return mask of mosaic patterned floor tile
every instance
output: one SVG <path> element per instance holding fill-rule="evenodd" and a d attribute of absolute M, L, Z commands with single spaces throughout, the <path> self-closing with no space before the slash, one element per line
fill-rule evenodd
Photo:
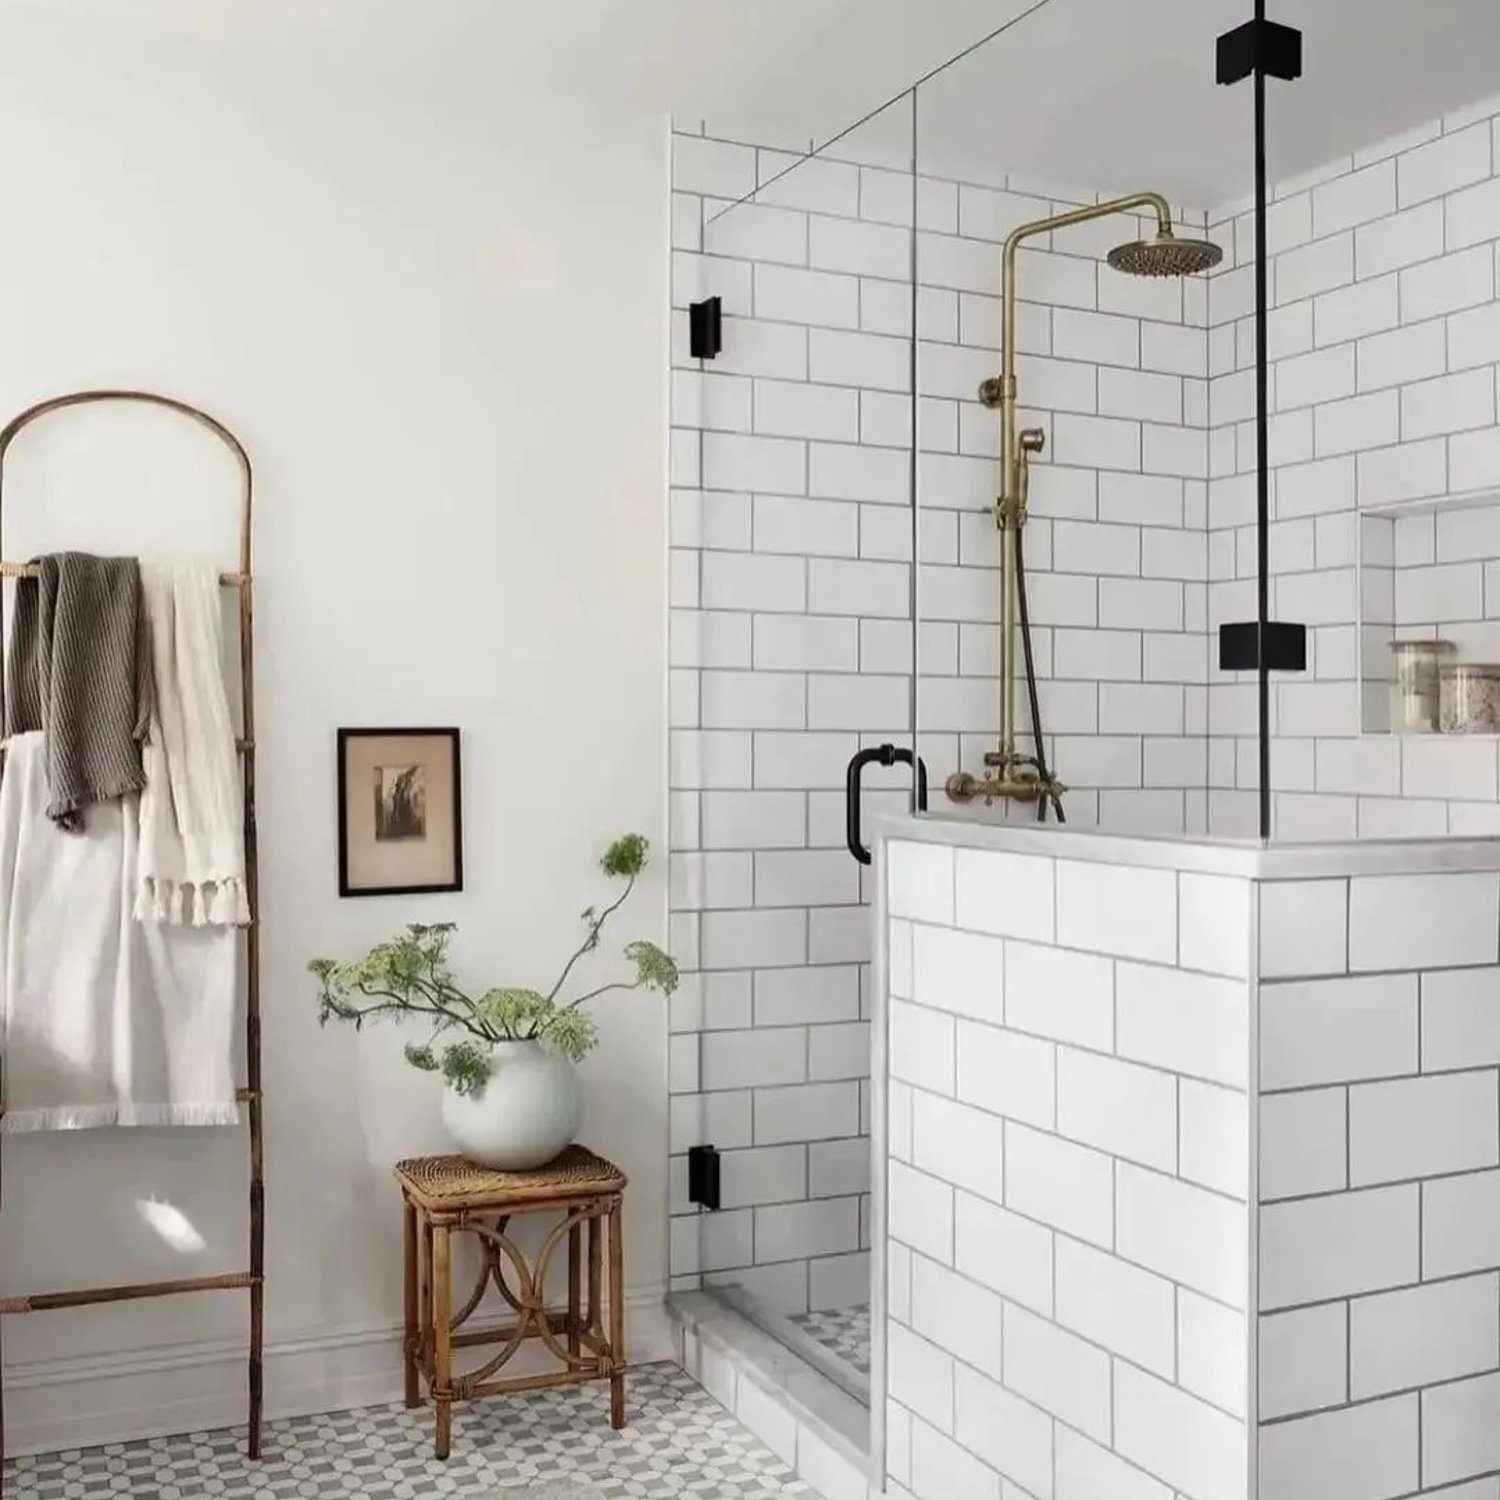
<path fill-rule="evenodd" d="M 618 1434 L 609 1429 L 607 1385 L 565 1388 L 474 1401 L 455 1407 L 452 1455 L 445 1464 L 432 1458 L 432 1408 L 408 1411 L 400 1404 L 267 1423 L 262 1463 L 252 1464 L 243 1456 L 243 1431 L 233 1429 L 26 1457 L 5 1465 L 5 1500 L 490 1500 L 532 1482 L 573 1478 L 589 1482 L 605 1500 L 818 1500 L 814 1492 L 678 1367 L 659 1363 L 632 1371 L 627 1387 L 629 1426 Z"/>
<path fill-rule="evenodd" d="M 866 1377 L 870 1375 L 870 1312 L 868 1306 L 850 1306 L 792 1316 L 792 1320 L 800 1330 L 833 1355 Z"/>

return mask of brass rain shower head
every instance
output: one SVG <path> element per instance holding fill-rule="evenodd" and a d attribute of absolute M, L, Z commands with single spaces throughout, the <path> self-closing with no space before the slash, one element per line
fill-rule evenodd
<path fill-rule="evenodd" d="M 1115 247 L 1108 252 L 1107 260 L 1114 269 L 1130 275 L 1155 277 L 1184 276 L 1207 270 L 1218 264 L 1224 253 L 1219 246 L 1207 240 L 1195 239 L 1182 240 L 1169 232 L 1161 232 L 1152 240 L 1139 240 Z"/>

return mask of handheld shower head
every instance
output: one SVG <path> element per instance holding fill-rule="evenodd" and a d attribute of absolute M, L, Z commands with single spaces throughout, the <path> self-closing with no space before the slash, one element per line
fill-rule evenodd
<path fill-rule="evenodd" d="M 1198 239 L 1180 240 L 1167 228 L 1150 240 L 1138 240 L 1115 247 L 1108 252 L 1107 261 L 1115 269 L 1129 275 L 1159 277 L 1189 275 L 1210 269 L 1222 260 L 1223 250 L 1211 241 Z"/>

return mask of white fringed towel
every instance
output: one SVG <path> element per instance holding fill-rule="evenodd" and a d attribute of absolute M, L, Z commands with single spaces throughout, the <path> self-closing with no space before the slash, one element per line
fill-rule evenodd
<path fill-rule="evenodd" d="M 233 1067 L 239 933 L 232 927 L 193 928 L 139 923 L 131 915 L 138 871 L 139 809 L 136 796 L 93 805 L 83 831 L 62 834 L 46 816 L 48 796 L 43 733 L 33 731 L 8 740 L 0 792 L 0 1044 L 3 1048 L 5 1112 L 0 1127 L 6 1133 L 119 1125 L 217 1125 L 238 1120 Z"/>
<path fill-rule="evenodd" d="M 141 561 L 140 568 L 156 685 L 155 704 L 143 757 L 147 785 L 141 796 L 141 852 L 136 917 L 143 922 L 222 926 L 248 923 L 240 783 L 234 732 L 223 677 L 220 589 L 217 569 L 209 565 Z"/>

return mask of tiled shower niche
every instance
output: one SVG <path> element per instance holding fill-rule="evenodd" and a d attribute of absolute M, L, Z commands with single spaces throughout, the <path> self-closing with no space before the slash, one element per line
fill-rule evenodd
<path fill-rule="evenodd" d="M 1365 734 L 1390 734 L 1459 739 L 1496 738 L 1495 733 L 1431 731 L 1404 725 L 1396 704 L 1397 667 L 1393 641 L 1434 639 L 1452 644 L 1442 659 L 1451 664 L 1494 664 L 1500 672 L 1500 490 L 1486 490 L 1368 509 L 1361 513 L 1359 537 L 1361 728 Z"/>

